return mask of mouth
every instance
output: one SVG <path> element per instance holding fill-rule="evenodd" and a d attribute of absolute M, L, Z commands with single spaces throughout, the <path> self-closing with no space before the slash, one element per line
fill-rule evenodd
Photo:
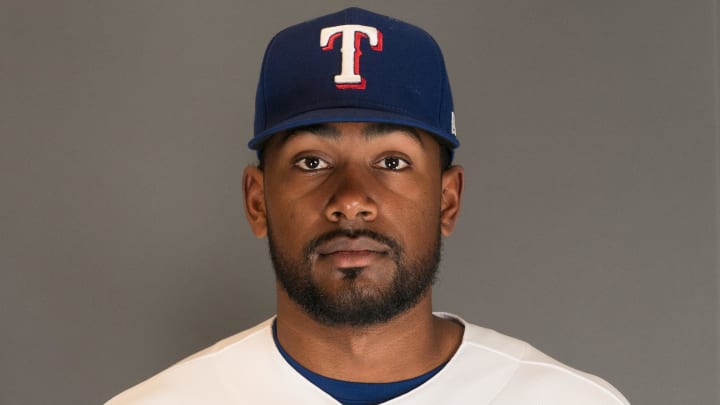
<path fill-rule="evenodd" d="M 359 268 L 366 267 L 379 257 L 386 256 L 391 252 L 391 248 L 385 244 L 368 237 L 338 237 L 320 244 L 315 250 L 318 260 L 330 260 L 336 268 Z"/>

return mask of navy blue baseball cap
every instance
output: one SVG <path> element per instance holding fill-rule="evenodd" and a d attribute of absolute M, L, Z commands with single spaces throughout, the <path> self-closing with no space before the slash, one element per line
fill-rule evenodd
<path fill-rule="evenodd" d="M 265 141 L 278 132 L 306 125 L 334 122 L 375 122 L 405 125 L 425 130 L 434 136 L 451 151 L 460 145 L 455 133 L 455 123 L 451 91 L 441 50 L 433 38 L 424 30 L 399 20 L 357 8 L 349 8 L 341 11 L 292 26 L 278 33 L 268 45 L 262 65 L 256 96 L 254 136 L 247 146 L 260 152 Z"/>

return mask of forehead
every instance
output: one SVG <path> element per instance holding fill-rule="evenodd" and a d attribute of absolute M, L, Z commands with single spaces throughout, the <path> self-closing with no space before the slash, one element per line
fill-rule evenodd
<path fill-rule="evenodd" d="M 423 150 L 432 149 L 432 144 L 437 144 L 432 136 L 428 135 L 425 131 L 413 127 L 394 124 L 380 123 L 324 123 L 298 127 L 275 134 L 265 145 L 263 149 L 263 155 L 279 149 L 296 139 L 325 139 L 333 141 L 339 141 L 351 137 L 361 138 L 368 142 L 376 139 L 391 138 L 404 140 L 416 145 Z"/>

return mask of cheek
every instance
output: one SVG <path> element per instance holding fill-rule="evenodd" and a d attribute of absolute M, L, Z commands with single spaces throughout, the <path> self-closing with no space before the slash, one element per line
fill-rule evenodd
<path fill-rule="evenodd" d="M 282 220 L 286 226 L 291 226 L 295 224 L 314 222 L 321 211 L 322 199 L 315 195 L 309 193 L 301 194 L 285 192 L 281 191 L 273 193 L 268 193 L 266 200 L 269 215 Z"/>
<path fill-rule="evenodd" d="M 398 236 L 408 252 L 424 251 L 430 244 L 434 244 L 438 236 L 440 217 L 440 196 L 436 190 L 414 188 L 412 191 L 408 190 L 404 193 L 395 193 L 392 199 L 386 201 L 381 212 L 384 218 L 397 229 Z"/>
<path fill-rule="evenodd" d="M 301 254 L 306 244 L 312 237 L 310 230 L 314 229 L 318 218 L 318 214 L 317 205 L 312 202 L 305 199 L 288 196 L 288 193 L 275 193 L 269 192 L 266 196 L 266 203 L 269 227 L 276 245 L 282 247 L 284 251 L 295 256 Z"/>

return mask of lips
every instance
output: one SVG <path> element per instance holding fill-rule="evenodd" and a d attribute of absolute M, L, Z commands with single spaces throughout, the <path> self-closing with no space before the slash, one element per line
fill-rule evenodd
<path fill-rule="evenodd" d="M 337 237 L 320 244 L 316 249 L 316 253 L 322 256 L 337 255 L 351 255 L 374 254 L 384 254 L 389 252 L 390 248 L 385 244 L 368 237 L 358 237 L 354 238 L 344 237 Z"/>

